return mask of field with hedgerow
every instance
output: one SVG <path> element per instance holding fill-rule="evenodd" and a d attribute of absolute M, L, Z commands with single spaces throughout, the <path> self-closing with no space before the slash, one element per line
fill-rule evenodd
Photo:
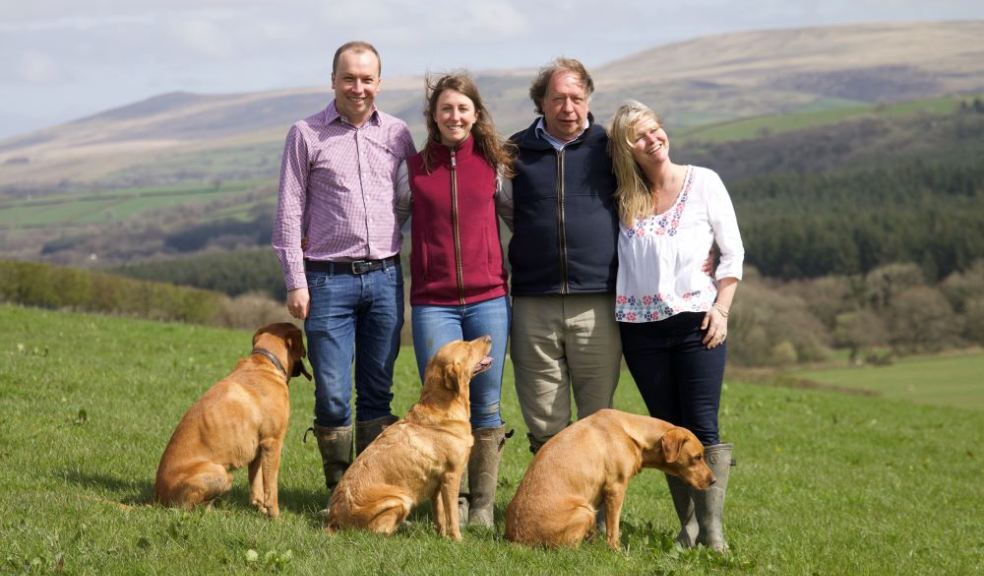
<path fill-rule="evenodd" d="M 237 473 L 233 491 L 210 510 L 179 511 L 149 504 L 157 461 L 181 413 L 250 350 L 250 331 L 28 308 L 3 304 L 0 313 L 0 573 L 131 574 L 496 574 L 978 574 L 984 571 L 984 540 L 979 527 L 984 514 L 984 462 L 983 357 L 980 353 L 920 359 L 920 373 L 895 394 L 879 383 L 917 369 L 907 363 L 842 372 L 808 374 L 811 382 L 831 377 L 830 387 L 781 387 L 729 380 L 722 396 L 721 436 L 737 446 L 729 490 L 725 523 L 733 551 L 726 557 L 672 546 L 677 522 L 662 475 L 646 470 L 631 483 L 623 514 L 622 552 L 614 553 L 597 539 L 576 550 L 529 550 L 504 542 L 502 514 L 530 459 L 508 366 L 503 401 L 504 417 L 517 434 L 506 445 L 497 500 L 495 531 L 468 530 L 459 544 L 437 537 L 425 506 L 391 539 L 357 532 L 325 535 L 318 512 L 327 502 L 316 446 L 301 440 L 312 414 L 312 385 L 302 378 L 291 382 L 292 417 L 280 475 L 282 517 L 277 521 L 264 520 L 248 503 L 244 471 Z M 419 390 L 411 350 L 405 349 L 398 359 L 394 411 L 401 416 L 415 400 Z M 644 414 L 644 407 L 626 372 L 616 398 L 617 408 Z M 916 397 L 951 394 L 957 385 L 963 392 L 955 406 L 929 406 Z M 854 372 L 869 393 L 844 393 Z"/>

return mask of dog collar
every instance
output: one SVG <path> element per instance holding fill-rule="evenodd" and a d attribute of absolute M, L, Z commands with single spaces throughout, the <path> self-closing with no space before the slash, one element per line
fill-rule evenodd
<path fill-rule="evenodd" d="M 251 351 L 251 355 L 261 355 L 270 360 L 274 365 L 285 377 L 289 382 L 290 377 L 282 364 L 276 356 L 268 350 L 261 348 L 255 348 Z"/>

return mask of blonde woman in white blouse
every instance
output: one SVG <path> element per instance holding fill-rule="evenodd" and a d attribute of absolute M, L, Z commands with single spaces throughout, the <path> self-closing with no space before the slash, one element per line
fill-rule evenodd
<path fill-rule="evenodd" d="M 744 251 L 732 203 L 720 176 L 707 168 L 675 164 L 670 160 L 670 141 L 657 114 L 639 102 L 628 101 L 617 110 L 609 130 L 611 153 L 618 184 L 616 195 L 620 219 L 616 308 L 625 360 L 651 415 L 691 430 L 704 444 L 706 458 L 718 481 L 705 492 L 693 490 L 674 476 L 666 476 L 682 528 L 676 540 L 686 547 L 702 544 L 722 552 L 727 550 L 721 519 L 734 446 L 721 443 L 718 434 L 718 414 L 725 362 L 729 311 L 742 271 Z M 713 244 L 720 250 L 720 262 L 711 276 L 701 269 Z"/>

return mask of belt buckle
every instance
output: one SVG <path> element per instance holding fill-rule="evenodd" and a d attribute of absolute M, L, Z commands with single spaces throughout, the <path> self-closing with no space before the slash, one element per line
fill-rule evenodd
<path fill-rule="evenodd" d="M 361 275 L 371 271 L 372 261 L 364 261 L 355 261 L 351 262 L 351 270 L 354 275 Z"/>

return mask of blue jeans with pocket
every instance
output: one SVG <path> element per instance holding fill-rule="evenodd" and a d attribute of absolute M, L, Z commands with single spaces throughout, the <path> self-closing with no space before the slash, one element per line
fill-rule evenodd
<path fill-rule="evenodd" d="M 351 424 L 352 366 L 354 358 L 355 366 L 356 420 L 364 421 L 391 415 L 392 389 L 394 366 L 400 347 L 400 334 L 404 317 L 403 279 L 400 265 L 396 263 L 362 274 L 347 273 L 342 265 L 331 271 L 306 271 L 310 299 L 310 311 L 305 323 L 309 357 L 315 381 L 315 424 L 326 427 L 345 426 Z"/>
<path fill-rule="evenodd" d="M 500 409 L 501 391 L 505 352 L 508 340 L 510 320 L 510 305 L 507 295 L 482 302 L 463 305 L 444 306 L 432 305 L 414 305 L 411 311 L 414 348 L 418 368 L 422 381 L 427 363 L 442 345 L 455 340 L 470 340 L 486 335 L 492 336 L 492 349 L 490 353 L 494 360 L 491 368 L 472 379 L 470 386 L 471 428 L 500 427 L 503 423 Z"/>
<path fill-rule="evenodd" d="M 726 357 L 726 342 L 710 350 L 701 342 L 706 332 L 699 328 L 705 313 L 685 312 L 656 322 L 634 323 L 619 322 L 624 358 L 651 416 L 688 429 L 706 446 L 719 444 L 718 416 Z"/>

